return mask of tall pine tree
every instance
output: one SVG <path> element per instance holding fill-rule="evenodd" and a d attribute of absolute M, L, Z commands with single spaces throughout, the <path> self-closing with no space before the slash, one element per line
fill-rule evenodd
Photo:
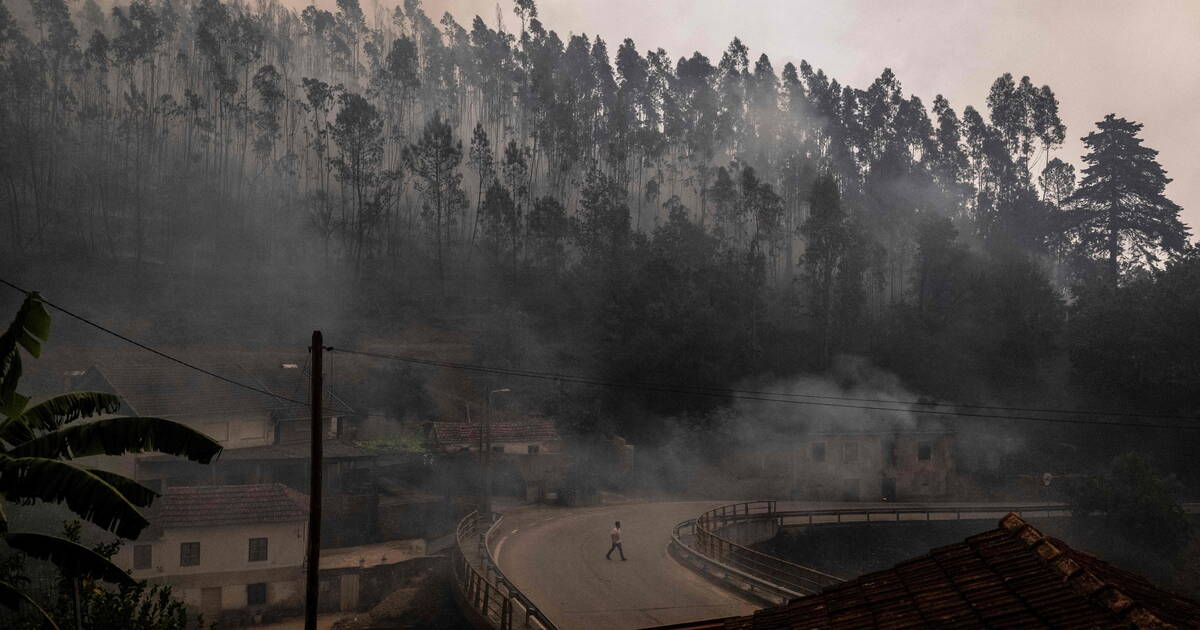
<path fill-rule="evenodd" d="M 1115 285 L 1122 267 L 1153 266 L 1164 258 L 1179 254 L 1187 246 L 1188 228 L 1179 219 L 1180 207 L 1164 196 L 1164 188 L 1171 180 L 1156 159 L 1157 151 L 1142 145 L 1142 139 L 1136 136 L 1144 125 L 1108 114 L 1083 140 L 1090 152 L 1083 158 L 1086 164 L 1083 181 L 1067 201 L 1062 216 L 1064 223 L 1062 233 L 1070 250 L 1083 261 L 1096 260 L 1104 261 L 1110 282 Z"/>

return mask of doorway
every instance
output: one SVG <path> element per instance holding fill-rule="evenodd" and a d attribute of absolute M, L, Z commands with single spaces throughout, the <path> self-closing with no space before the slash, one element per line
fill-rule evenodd
<path fill-rule="evenodd" d="M 893 478 L 883 478 L 881 481 L 881 496 L 883 501 L 896 501 L 896 480 Z"/>

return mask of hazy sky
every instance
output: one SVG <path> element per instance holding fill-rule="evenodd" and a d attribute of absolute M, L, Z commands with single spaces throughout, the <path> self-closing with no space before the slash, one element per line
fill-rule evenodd
<path fill-rule="evenodd" d="M 1175 182 L 1169 185 L 1166 194 L 1182 207 L 1186 223 L 1200 229 L 1200 179 L 1196 171 L 1200 140 L 1200 0 L 1115 1 L 1111 0 L 867 0 L 856 2 L 816 0 L 538 0 L 539 17 L 549 30 L 603 36 L 612 55 L 623 38 L 632 37 L 640 51 L 662 47 L 674 58 L 699 50 L 715 63 L 733 35 L 740 37 L 751 50 L 752 60 L 765 51 L 778 72 L 786 62 L 804 59 L 843 83 L 864 89 L 885 66 L 893 69 L 907 93 L 917 94 L 929 107 L 938 92 L 946 96 L 959 113 L 968 103 L 983 111 L 989 86 L 1002 72 L 1030 76 L 1035 85 L 1049 84 L 1059 98 L 1068 140 L 1056 155 L 1081 167 L 1082 138 L 1109 112 L 1143 123 L 1145 144 L 1160 151 L 1159 159 Z M 467 28 L 477 13 L 495 28 L 497 0 L 425 0 L 426 11 L 436 22 L 447 9 Z M 519 28 L 510 0 L 499 1 L 508 30 Z M 368 13 L 374 0 L 361 0 Z"/>

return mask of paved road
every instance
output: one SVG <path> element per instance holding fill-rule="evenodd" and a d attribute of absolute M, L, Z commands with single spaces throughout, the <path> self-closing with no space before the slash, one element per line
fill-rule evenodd
<path fill-rule="evenodd" d="M 673 525 L 722 503 L 716 502 L 673 502 L 669 503 L 635 503 L 587 508 L 527 507 L 507 513 L 493 540 L 493 554 L 502 571 L 563 630 L 602 628 L 622 629 L 637 628 L 703 619 L 748 614 L 761 607 L 725 591 L 677 563 L 666 551 Z M 626 561 L 604 559 L 609 546 L 609 533 L 615 520 L 621 520 Z"/>
<path fill-rule="evenodd" d="M 635 628 L 746 614 L 761 607 L 722 589 L 680 565 L 666 551 L 673 525 L 727 502 L 688 502 L 631 503 L 588 508 L 529 506 L 508 511 L 493 541 L 493 556 L 505 574 L 563 630 L 582 628 Z M 922 507 L 914 503 L 816 503 L 780 502 L 777 509 L 879 509 L 873 520 L 888 520 L 891 508 Z M 609 547 L 609 534 L 614 520 L 622 520 L 624 545 L 629 561 L 606 560 L 604 556 Z M 1012 504 L 956 503 L 979 508 L 979 515 L 963 511 L 963 516 L 993 521 Z M 847 518 L 848 522 L 866 517 L 856 516 Z M 836 517 L 815 520 L 836 521 Z"/>

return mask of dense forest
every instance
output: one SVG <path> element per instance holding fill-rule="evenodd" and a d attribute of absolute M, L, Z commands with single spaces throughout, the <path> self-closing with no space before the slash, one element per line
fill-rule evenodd
<path fill-rule="evenodd" d="M 347 295 L 360 311 L 384 321 L 399 311 L 437 325 L 447 313 L 471 313 L 492 323 L 472 339 L 479 362 L 598 375 L 606 379 L 721 387 L 838 372 L 839 357 L 857 356 L 898 377 L 906 392 L 939 401 L 999 403 L 1196 415 L 1200 407 L 1200 254 L 1165 191 L 1167 173 L 1138 136 L 1142 126 L 1114 113 L 1086 131 L 1065 129 L 1054 92 L 1018 72 L 996 78 L 982 111 L 935 96 L 928 107 L 886 67 L 869 86 L 847 86 L 805 62 L 778 67 L 737 38 L 713 59 L 576 34 L 562 36 L 539 21 L 534 0 L 520 0 L 493 19 L 427 15 L 417 0 L 367 13 L 357 0 L 337 0 L 337 10 L 290 10 L 273 1 L 145 0 L 103 8 L 94 0 L 1 0 L 0 5 L 0 203 L 7 262 L 57 259 L 92 269 L 234 269 L 242 275 L 316 264 L 351 283 Z M 667 439 L 671 417 L 704 427 L 719 399 L 644 391 L 600 390 L 600 401 L 548 397 L 549 412 L 650 444 Z M 1086 134 L 1082 173 L 1054 154 L 1068 133 Z"/>

